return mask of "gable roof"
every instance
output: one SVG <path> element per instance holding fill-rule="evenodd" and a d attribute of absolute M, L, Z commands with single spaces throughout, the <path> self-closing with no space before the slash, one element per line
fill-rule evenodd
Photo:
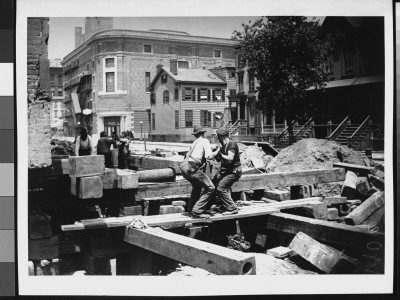
<path fill-rule="evenodd" d="M 190 83 L 200 83 L 217 84 L 222 85 L 227 83 L 219 77 L 217 75 L 206 69 L 178 69 L 178 74 L 176 75 L 172 73 L 168 67 L 163 67 L 159 69 L 156 75 L 150 84 L 150 88 L 155 84 L 162 73 L 164 72 L 173 79 L 175 83 L 179 82 Z"/>

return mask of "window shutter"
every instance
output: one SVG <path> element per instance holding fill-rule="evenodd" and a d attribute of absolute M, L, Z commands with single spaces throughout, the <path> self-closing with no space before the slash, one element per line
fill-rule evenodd
<path fill-rule="evenodd" d="M 210 101 L 211 99 L 211 91 L 209 88 L 207 91 L 207 100 Z"/>
<path fill-rule="evenodd" d="M 223 101 L 225 101 L 225 90 L 222 90 L 222 94 L 221 99 Z"/>
<path fill-rule="evenodd" d="M 199 87 L 197 90 L 197 100 L 200 101 L 201 101 L 201 90 Z"/>
<path fill-rule="evenodd" d="M 212 123 L 211 118 L 211 112 L 206 113 L 208 114 L 208 127 L 211 127 L 212 125 L 211 121 Z"/>

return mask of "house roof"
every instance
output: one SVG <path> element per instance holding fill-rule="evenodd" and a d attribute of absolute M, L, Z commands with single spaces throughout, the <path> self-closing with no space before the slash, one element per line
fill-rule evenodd
<path fill-rule="evenodd" d="M 226 82 L 219 77 L 217 75 L 206 69 L 178 69 L 178 74 L 176 75 L 172 73 L 168 67 L 163 67 L 159 69 L 159 70 L 153 80 L 150 84 L 150 87 L 154 85 L 158 79 L 162 72 L 164 72 L 176 82 L 198 83 L 221 84 L 226 84 Z"/>

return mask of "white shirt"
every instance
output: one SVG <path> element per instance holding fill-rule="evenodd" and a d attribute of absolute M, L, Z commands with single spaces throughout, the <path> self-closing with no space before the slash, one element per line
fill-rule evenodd
<path fill-rule="evenodd" d="M 194 141 L 192 145 L 192 149 L 194 146 L 194 148 L 190 156 L 191 157 L 199 161 L 200 162 L 202 161 L 203 155 L 207 158 L 209 158 L 212 154 L 211 144 L 210 143 L 208 139 L 201 137 L 200 137 Z"/>

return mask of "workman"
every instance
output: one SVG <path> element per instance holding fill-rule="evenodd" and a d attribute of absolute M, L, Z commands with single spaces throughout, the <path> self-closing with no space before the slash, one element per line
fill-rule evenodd
<path fill-rule="evenodd" d="M 111 145 L 113 145 L 116 150 L 117 146 L 117 145 L 115 140 L 111 138 L 108 138 L 106 133 L 107 132 L 103 131 L 100 134 L 100 139 L 98 140 L 97 149 L 97 154 L 100 155 L 104 155 L 105 159 L 105 165 L 108 169 L 112 167 L 112 164 Z"/>
<path fill-rule="evenodd" d="M 83 127 L 83 128 L 80 129 L 80 134 L 77 138 L 75 144 L 75 155 L 78 156 L 84 156 L 93 155 L 94 153 L 94 147 L 92 138 L 88 135 L 88 133 L 87 129 Z"/>
<path fill-rule="evenodd" d="M 213 182 L 216 188 L 215 193 L 215 199 L 218 206 L 213 210 L 220 212 L 224 215 L 238 214 L 238 209 L 236 204 L 231 197 L 231 186 L 241 177 L 242 173 L 239 150 L 238 145 L 233 141 L 229 139 L 229 131 L 224 128 L 219 128 L 216 132 L 220 145 L 215 152 L 215 159 L 221 162 L 221 170 L 213 177 Z"/>
<path fill-rule="evenodd" d="M 190 151 L 188 152 L 184 161 L 181 165 L 182 176 L 192 184 L 192 190 L 188 207 L 189 212 L 193 218 L 205 218 L 210 217 L 205 212 L 212 197 L 215 191 L 215 187 L 210 178 L 205 173 L 206 161 L 209 159 L 213 159 L 214 157 L 209 140 L 204 137 L 206 131 L 199 125 L 195 125 L 192 133 L 196 138 L 191 147 Z"/>

